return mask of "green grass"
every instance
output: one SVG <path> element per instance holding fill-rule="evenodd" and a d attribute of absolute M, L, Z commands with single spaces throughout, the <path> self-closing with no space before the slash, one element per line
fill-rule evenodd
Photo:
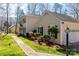
<path fill-rule="evenodd" d="M 25 56 L 25 54 L 15 41 L 13 40 L 12 35 L 13 34 L 1 35 L 0 33 L 0 56 Z M 2 37 L 2 38 L 1 39 L 1 37 Z"/>
<path fill-rule="evenodd" d="M 42 52 L 47 53 L 54 55 L 65 55 L 61 52 L 57 51 L 57 48 L 47 47 L 49 46 L 44 46 L 36 44 L 29 40 L 25 38 L 21 37 L 19 37 L 22 41 L 28 45 L 36 51 L 39 52 L 40 52 L 44 53 Z"/>
<path fill-rule="evenodd" d="M 65 48 L 53 48 L 48 46 L 44 46 L 36 44 L 29 40 L 23 37 L 19 37 L 22 41 L 33 49 L 38 52 L 40 52 L 44 53 L 42 52 L 47 53 L 54 55 L 58 55 L 63 56 L 67 55 L 63 52 L 65 52 Z M 71 56 L 79 56 L 79 52 L 74 52 L 69 55 Z"/>

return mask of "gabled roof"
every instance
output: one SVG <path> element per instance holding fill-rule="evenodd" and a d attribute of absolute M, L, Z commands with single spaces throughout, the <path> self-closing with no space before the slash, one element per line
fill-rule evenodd
<path fill-rule="evenodd" d="M 17 25 L 15 24 L 14 24 L 8 28 L 10 29 L 15 26 Z"/>
<path fill-rule="evenodd" d="M 14 24 L 10 26 L 9 29 L 10 29 L 16 26 L 16 24 Z M 19 25 L 18 23 L 17 25 Z"/>
<path fill-rule="evenodd" d="M 74 22 L 79 23 L 79 20 L 76 19 L 72 17 L 67 15 L 54 12 L 48 11 L 47 10 L 43 12 L 42 15 L 38 15 L 40 16 L 36 15 L 26 16 L 21 16 L 24 17 L 41 17 L 47 14 L 48 16 L 50 14 L 55 16 L 55 17 L 59 18 L 59 20 L 71 22 Z"/>
<path fill-rule="evenodd" d="M 47 14 L 51 14 L 58 18 L 59 18 L 59 20 L 71 22 L 79 22 L 78 20 L 70 16 L 64 14 L 60 14 L 55 12 L 45 11 L 43 15 Z"/>

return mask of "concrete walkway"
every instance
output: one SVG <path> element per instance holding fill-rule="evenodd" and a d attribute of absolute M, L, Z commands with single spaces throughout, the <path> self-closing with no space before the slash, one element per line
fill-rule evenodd
<path fill-rule="evenodd" d="M 51 55 L 46 53 L 42 53 L 36 52 L 30 47 L 27 45 L 21 40 L 16 36 L 12 36 L 17 43 L 25 53 L 26 55 L 35 56 L 53 56 Z"/>

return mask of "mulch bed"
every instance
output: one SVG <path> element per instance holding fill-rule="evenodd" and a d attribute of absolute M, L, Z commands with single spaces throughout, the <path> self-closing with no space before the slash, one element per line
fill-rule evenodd
<path fill-rule="evenodd" d="M 49 44 L 51 45 L 46 44 L 46 42 L 41 42 L 41 45 L 46 46 L 48 46 L 54 48 L 61 48 L 64 47 L 59 44 L 55 43 L 53 43 Z M 34 38 L 34 40 L 30 38 L 28 38 L 29 40 L 36 44 L 40 45 L 37 39 L 36 41 Z"/>
<path fill-rule="evenodd" d="M 62 46 L 56 43 L 51 44 L 49 47 L 58 48 L 62 48 Z M 38 40 L 33 40 L 32 42 L 36 44 L 37 44 L 41 45 L 38 43 Z M 46 43 L 42 42 L 42 45 L 45 46 L 46 46 Z"/>

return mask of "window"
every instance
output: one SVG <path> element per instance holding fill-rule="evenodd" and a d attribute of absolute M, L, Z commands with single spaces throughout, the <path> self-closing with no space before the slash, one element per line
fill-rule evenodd
<path fill-rule="evenodd" d="M 50 36 L 50 26 L 48 26 L 48 33 Z"/>
<path fill-rule="evenodd" d="M 43 36 L 43 27 L 38 27 L 38 33 L 41 33 Z"/>

